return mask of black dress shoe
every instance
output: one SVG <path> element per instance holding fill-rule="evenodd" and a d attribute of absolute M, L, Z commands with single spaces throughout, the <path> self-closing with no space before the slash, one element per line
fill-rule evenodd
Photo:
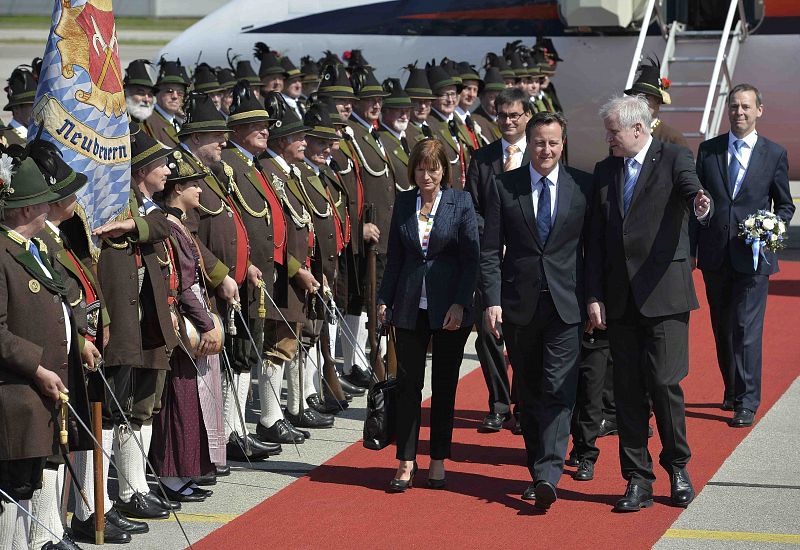
<path fill-rule="evenodd" d="M 350 374 L 346 374 L 340 377 L 340 381 L 345 380 L 354 386 L 365 389 L 369 388 L 372 381 L 370 373 L 354 365 Z"/>
<path fill-rule="evenodd" d="M 581 458 L 575 453 L 573 449 L 565 460 L 565 466 L 577 467 L 581 463 Z"/>
<path fill-rule="evenodd" d="M 132 535 L 137 534 L 145 533 L 149 532 L 149 527 L 147 523 L 129 519 L 124 516 L 116 509 L 112 508 L 105 516 L 105 520 L 111 523 L 119 529 Z"/>
<path fill-rule="evenodd" d="M 178 502 L 168 502 L 157 492 L 152 490 L 143 496 L 143 498 L 150 503 L 162 508 L 166 510 L 181 510 L 181 504 Z"/>
<path fill-rule="evenodd" d="M 546 510 L 550 508 L 553 503 L 557 500 L 557 495 L 555 486 L 548 482 L 543 480 L 541 480 L 535 483 L 534 490 L 535 502 L 534 506 L 539 509 Z"/>
<path fill-rule="evenodd" d="M 671 492 L 670 496 L 672 505 L 685 508 L 692 502 L 695 497 L 695 493 L 687 471 L 685 467 L 671 476 Z"/>
<path fill-rule="evenodd" d="M 520 416 L 518 412 L 515 412 L 513 415 L 514 422 L 511 430 L 512 434 L 517 435 L 522 435 L 523 431 L 522 430 Z"/>
<path fill-rule="evenodd" d="M 186 495 L 182 491 L 189 487 L 191 483 L 188 483 L 179 490 L 175 491 L 164 485 L 164 490 L 167 496 L 171 501 L 182 502 L 202 502 L 207 498 L 196 490 L 191 493 Z"/>
<path fill-rule="evenodd" d="M 281 444 L 304 443 L 305 437 L 301 434 L 296 434 L 284 419 L 280 419 L 270 427 L 265 427 L 259 422 L 256 428 L 256 437 L 262 441 Z"/>
<path fill-rule="evenodd" d="M 721 410 L 726 411 L 733 411 L 734 409 L 734 403 L 732 399 L 724 399 L 721 406 Z"/>
<path fill-rule="evenodd" d="M 334 424 L 334 416 L 320 413 L 313 409 L 308 408 L 303 410 L 300 414 L 296 415 L 287 412 L 287 419 L 291 424 L 297 428 L 331 428 Z"/>
<path fill-rule="evenodd" d="M 216 471 L 211 472 L 200 476 L 196 476 L 191 478 L 194 483 L 199 486 L 211 486 L 216 485 L 217 481 L 216 476 Z"/>
<path fill-rule="evenodd" d="M 213 490 L 209 490 L 203 489 L 199 487 L 191 487 L 192 490 L 194 495 L 199 495 L 203 497 L 203 498 L 207 498 L 213 495 Z"/>
<path fill-rule="evenodd" d="M 349 394 L 352 396 L 361 396 L 365 394 L 367 390 L 363 387 L 357 386 L 351 383 L 346 379 L 340 376 L 339 381 L 341 386 L 346 395 Z"/>
<path fill-rule="evenodd" d="M 41 550 L 81 550 L 81 547 L 76 544 L 69 536 L 68 534 L 64 533 L 62 536 L 62 540 L 58 543 L 48 542 L 43 546 Z"/>
<path fill-rule="evenodd" d="M 653 500 L 652 489 L 641 486 L 629 481 L 626 490 L 625 495 L 615 504 L 614 511 L 619 512 L 636 512 L 643 508 L 647 508 L 653 506 Z"/>
<path fill-rule="evenodd" d="M 490 412 L 485 416 L 479 429 L 482 432 L 498 432 L 502 429 L 503 425 L 511 416 L 509 413 L 498 413 Z"/>
<path fill-rule="evenodd" d="M 71 525 L 72 536 L 77 540 L 93 543 L 95 542 L 94 519 L 94 513 L 84 521 L 80 521 L 73 515 Z M 104 527 L 104 542 L 107 544 L 122 544 L 131 542 L 131 535 L 121 530 L 111 523 L 105 520 Z"/>
<path fill-rule="evenodd" d="M 389 488 L 389 492 L 396 493 L 401 493 L 412 487 L 413 483 L 413 479 L 417 471 L 418 467 L 415 461 L 412 468 L 411 474 L 408 480 L 402 480 L 394 478 L 390 482 Z"/>
<path fill-rule="evenodd" d="M 602 419 L 600 426 L 600 430 L 597 437 L 604 437 L 617 434 L 618 432 L 616 421 L 608 419 Z"/>
<path fill-rule="evenodd" d="M 230 466 L 226 464 L 227 465 L 215 465 L 215 472 L 217 477 L 225 477 L 230 475 L 231 471 L 231 470 Z"/>
<path fill-rule="evenodd" d="M 579 464 L 577 469 L 573 477 L 576 481 L 589 481 L 593 479 L 594 475 L 594 463 L 587 459 L 582 459 Z"/>
<path fill-rule="evenodd" d="M 427 486 L 432 489 L 437 490 L 442 490 L 446 488 L 446 478 L 436 479 L 428 477 L 427 482 Z"/>
<path fill-rule="evenodd" d="M 168 510 L 145 499 L 143 494 L 135 492 L 131 499 L 127 503 L 119 500 L 114 503 L 114 507 L 125 516 L 140 519 L 159 519 L 168 517 L 170 514 Z"/>
<path fill-rule="evenodd" d="M 248 451 L 245 438 L 241 437 L 236 433 L 232 432 L 226 445 L 226 455 L 227 459 L 237 461 L 253 461 L 265 459 L 269 457 L 269 452 L 254 445 L 255 437 L 249 443 L 249 455 L 246 454 Z M 262 445 L 259 441 L 259 445 Z"/>
<path fill-rule="evenodd" d="M 524 500 L 528 500 L 532 501 L 535 500 L 535 483 L 531 482 L 522 494 L 521 498 Z"/>
<path fill-rule="evenodd" d="M 279 443 L 265 442 L 258 439 L 252 434 L 248 434 L 247 437 L 250 443 L 252 449 L 256 449 L 260 452 L 267 452 L 269 456 L 276 456 L 282 453 L 282 447 Z"/>
<path fill-rule="evenodd" d="M 736 428 L 750 427 L 754 422 L 755 412 L 749 409 L 743 408 L 736 411 L 731 421 L 730 422 L 730 426 Z"/>
<path fill-rule="evenodd" d="M 327 395 L 326 394 L 324 399 L 318 394 L 311 394 L 306 400 L 309 407 L 320 413 L 330 415 L 337 414 L 349 407 L 349 403 L 345 400 L 340 402 L 331 396 Z"/>

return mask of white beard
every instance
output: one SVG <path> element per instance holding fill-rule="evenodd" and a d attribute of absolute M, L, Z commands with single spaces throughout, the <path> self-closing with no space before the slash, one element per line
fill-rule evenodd
<path fill-rule="evenodd" d="M 149 105 L 140 103 L 135 103 L 130 97 L 126 97 L 126 107 L 131 116 L 141 121 L 143 121 L 150 117 L 154 110 L 154 104 Z"/>
<path fill-rule="evenodd" d="M 408 121 L 405 121 L 395 120 L 392 125 L 395 131 L 399 133 L 402 133 L 406 131 L 408 126 Z"/>

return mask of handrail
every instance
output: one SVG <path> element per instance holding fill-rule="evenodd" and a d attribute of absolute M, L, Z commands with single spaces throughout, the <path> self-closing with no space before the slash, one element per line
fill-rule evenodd
<path fill-rule="evenodd" d="M 649 0 L 643 20 L 634 54 L 625 87 L 622 89 L 628 89 L 632 86 L 638 66 L 639 66 L 643 48 L 656 2 L 656 0 Z"/>
<path fill-rule="evenodd" d="M 708 127 L 710 113 L 712 104 L 717 94 L 717 84 L 722 64 L 725 60 L 725 53 L 730 33 L 730 29 L 737 7 L 742 5 L 740 0 L 731 0 L 725 22 L 714 66 L 701 122 L 700 133 L 705 134 Z M 747 25 L 741 25 L 743 30 Z"/>

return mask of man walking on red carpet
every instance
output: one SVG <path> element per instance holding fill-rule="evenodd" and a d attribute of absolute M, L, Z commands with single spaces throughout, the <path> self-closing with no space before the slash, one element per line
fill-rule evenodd
<path fill-rule="evenodd" d="M 717 357 L 725 388 L 722 410 L 735 410 L 730 426 L 747 427 L 752 425 L 761 397 L 762 337 L 768 290 L 769 276 L 779 271 L 776 254 L 763 247 L 755 267 L 751 247 L 738 235 L 741 221 L 760 210 L 773 211 L 787 227 L 795 211 L 790 190 L 786 149 L 758 134 L 755 125 L 763 112 L 762 95 L 753 85 L 741 84 L 733 88 L 728 97 L 729 132 L 702 143 L 699 148 L 697 160 L 697 175 L 715 202 L 716 214 L 708 225 L 696 227 L 698 266 L 703 273 L 716 345 Z"/>
<path fill-rule="evenodd" d="M 711 215 L 711 201 L 704 193 L 695 173 L 691 151 L 682 147 L 661 142 L 650 135 L 651 116 L 646 100 L 638 95 L 613 98 L 600 109 L 612 155 L 597 164 L 594 173 L 594 195 L 590 230 L 587 234 L 586 289 L 589 319 L 595 328 L 605 329 L 607 320 L 611 352 L 614 363 L 614 390 L 617 408 L 621 471 L 628 484 L 625 494 L 615 505 L 615 511 L 628 512 L 651 506 L 653 502 L 652 484 L 655 479 L 648 447 L 648 420 L 651 400 L 663 448 L 659 462 L 670 475 L 672 504 L 685 507 L 694 499 L 694 492 L 686 467 L 691 455 L 687 440 L 684 397 L 680 382 L 688 373 L 688 312 L 698 308 L 689 262 L 688 217 L 692 215 L 705 225 Z"/>

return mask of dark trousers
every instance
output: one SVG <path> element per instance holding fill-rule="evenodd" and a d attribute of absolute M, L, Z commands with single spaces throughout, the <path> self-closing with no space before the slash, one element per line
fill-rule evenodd
<path fill-rule="evenodd" d="M 530 324 L 523 326 L 505 323 L 506 343 L 520 391 L 521 424 L 527 453 L 528 468 L 534 481 L 546 481 L 554 485 L 558 483 L 563 472 L 564 460 L 568 446 L 572 411 L 575 403 L 578 374 L 578 361 L 581 343 L 581 326 L 577 324 L 566 324 L 559 317 L 549 292 L 541 292 L 536 311 Z"/>
<path fill-rule="evenodd" d="M 476 320 L 477 337 L 475 343 L 475 347 L 488 391 L 488 411 L 492 413 L 505 414 L 510 411 L 511 399 L 511 390 L 504 352 L 504 346 L 501 333 L 501 339 L 497 340 L 487 327 L 484 317 L 481 313 Z M 475 294 L 475 312 L 483 312 L 484 307 L 482 294 L 478 290 Z"/>
<path fill-rule="evenodd" d="M 455 396 L 465 344 L 471 330 L 471 326 L 454 331 L 430 329 L 427 311 L 420 309 L 415 330 L 396 329 L 398 372 L 398 392 L 396 405 L 397 427 L 397 460 L 414 460 L 417 453 L 421 416 L 421 405 L 428 344 L 432 338 L 432 361 L 431 382 L 432 388 L 430 426 L 430 457 L 438 461 L 450 457 L 454 416 Z"/>
<path fill-rule="evenodd" d="M 603 395 L 604 385 L 609 364 L 610 352 L 608 347 L 591 349 L 583 346 L 578 372 L 577 398 L 572 417 L 572 425 L 571 429 L 573 441 L 572 453 L 581 459 L 585 459 L 595 463 L 599 455 L 599 450 L 595 444 L 603 417 Z"/>
<path fill-rule="evenodd" d="M 616 423 L 616 406 L 614 396 L 613 367 L 613 361 L 609 360 L 607 365 L 603 383 L 602 396 L 602 408 L 603 418 L 607 420 L 612 420 Z M 610 356 L 610 348 L 609 350 L 609 358 Z"/>
<path fill-rule="evenodd" d="M 736 410 L 744 408 L 756 411 L 760 403 L 761 393 L 762 347 L 763 326 L 768 292 L 769 278 L 765 275 L 753 275 L 738 273 L 726 261 L 720 270 L 703 271 L 713 331 L 716 343 L 717 359 L 725 387 L 724 400 L 732 401 Z"/>
<path fill-rule="evenodd" d="M 162 396 L 166 379 L 167 370 L 141 368 L 125 365 L 106 367 L 105 374 L 117 400 L 110 397 L 103 405 L 103 429 L 111 429 L 115 426 L 125 425 L 125 421 L 116 402 L 122 405 L 124 414 L 135 428 L 151 423 L 153 418 L 160 410 Z"/>
<path fill-rule="evenodd" d="M 640 485 L 649 486 L 655 479 L 652 466 L 652 459 L 648 449 L 648 424 L 651 402 L 663 448 L 658 462 L 671 474 L 685 467 L 691 455 L 686 436 L 684 395 L 679 383 L 688 373 L 688 328 L 689 312 L 653 318 L 641 315 L 630 294 L 623 317 L 609 320 L 608 329 L 611 353 L 614 363 L 614 389 L 617 411 L 621 468 L 623 477 Z"/>

